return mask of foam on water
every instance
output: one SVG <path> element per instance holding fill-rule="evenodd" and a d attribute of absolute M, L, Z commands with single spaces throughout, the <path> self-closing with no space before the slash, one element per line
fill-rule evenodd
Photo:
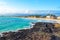
<path fill-rule="evenodd" d="M 32 28 L 31 23 L 34 22 L 54 22 L 56 21 L 52 21 L 40 20 L 34 19 L 33 21 L 33 19 L 21 18 L 8 17 L 0 17 L 0 33 L 4 32 L 15 31 L 23 29 Z"/>
<path fill-rule="evenodd" d="M 26 19 L 22 18 L 18 18 L 6 17 L 0 17 L 0 33 L 3 32 L 12 31 L 16 31 L 18 29 L 30 28 L 30 23 L 32 22 L 36 22 L 36 20 Z"/>

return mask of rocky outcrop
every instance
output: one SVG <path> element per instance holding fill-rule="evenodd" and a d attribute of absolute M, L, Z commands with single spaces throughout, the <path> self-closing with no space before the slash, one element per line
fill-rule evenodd
<path fill-rule="evenodd" d="M 53 33 L 55 28 L 54 29 L 54 24 L 50 23 L 39 22 L 35 24 L 32 29 L 35 31 L 40 31 L 44 32 Z"/>
<path fill-rule="evenodd" d="M 59 37 L 55 35 L 54 35 L 56 28 L 55 28 L 53 23 L 49 23 L 41 22 L 37 22 L 37 24 L 36 22 L 34 26 L 33 24 L 33 28 L 29 29 L 19 30 L 16 32 L 10 32 L 2 33 L 3 35 L 3 37 L 0 37 L 0 40 L 60 40 L 60 37 Z"/>

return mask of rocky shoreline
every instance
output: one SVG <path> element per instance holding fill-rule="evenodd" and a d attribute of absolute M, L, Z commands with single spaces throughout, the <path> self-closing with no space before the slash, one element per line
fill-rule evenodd
<path fill-rule="evenodd" d="M 4 36 L 0 37 L 0 40 L 60 40 L 60 34 L 59 36 L 60 32 L 60 28 L 56 28 L 53 26 L 56 26 L 52 23 L 41 22 L 37 22 L 37 24 L 36 22 L 34 26 L 33 24 L 33 28 L 29 29 L 19 30 L 16 32 L 8 32 L 2 33 L 3 35 Z"/>

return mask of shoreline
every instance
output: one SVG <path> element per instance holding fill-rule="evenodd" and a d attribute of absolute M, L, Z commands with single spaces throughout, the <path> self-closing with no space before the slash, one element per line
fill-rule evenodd
<path fill-rule="evenodd" d="M 34 18 L 30 17 L 32 18 L 28 17 L 10 17 L 13 18 L 22 18 L 27 19 L 38 20 L 42 20 L 53 21 L 57 21 L 55 22 L 60 24 L 60 20 L 59 19 L 55 19 L 45 18 Z"/>
<path fill-rule="evenodd" d="M 59 21 L 55 19 L 50 19 L 38 18 L 22 18 L 24 19 L 28 19 L 35 20 L 39 20 L 36 22 L 40 22 L 40 20 L 44 20 L 51 21 L 56 21 L 56 25 L 58 23 L 59 25 L 60 23 L 59 24 L 60 19 Z M 30 29 L 32 27 L 28 28 L 18 29 L 14 31 L 15 30 L 10 30 L 13 32 L 17 32 L 15 31 L 26 29 Z M 31 26 L 33 24 L 28 25 Z M 16 17 L 19 18 L 21 17 Z M 8 32 L 10 31 L 5 31 Z M 1 33 L 3 33 L 2 31 Z M 15 17 L 14 16 L 14 18 L 15 18 Z M 58 21 L 59 22 L 57 22 L 57 21 Z"/>
<path fill-rule="evenodd" d="M 33 28 L 33 25 L 35 24 L 29 23 L 31 24 L 27 27 L 29 28 L 25 28 L 19 29 L 21 28 L 14 30 L 7 31 L 1 32 L 0 33 L 1 34 L 7 32 L 7 33 L 10 32 L 17 32 L 19 30 L 24 30 Z M 26 26 L 25 25 L 25 27 L 26 27 Z"/>
<path fill-rule="evenodd" d="M 26 19 L 38 20 L 47 20 L 50 21 L 48 20 L 52 21 L 58 21 L 58 22 L 56 22 L 56 23 L 60 24 L 60 23 L 59 23 L 60 19 L 59 21 L 58 20 L 54 19 L 50 19 L 38 18 L 23 18 Z M 32 29 L 30 28 L 26 28 L 22 29 L 18 29 L 14 31 L 11 31 L 12 32 L 18 32 L 16 31 L 21 30 Z M 3 33 L 4 33 L 6 32 L 1 32 L 0 35 Z M 33 24 L 28 25 L 31 26 Z M 10 31 L 6 31 L 9 32 L 10 32 Z M 38 21 L 38 22 L 39 22 L 40 21 Z M 32 26 L 32 28 L 33 28 L 33 27 Z"/>
<path fill-rule="evenodd" d="M 49 23 L 41 22 L 37 22 L 37 24 L 36 22 L 34 26 L 33 24 L 33 28 L 27 29 L 19 30 L 16 32 L 11 32 L 13 31 L 2 33 L 1 37 L 2 36 L 1 38 L 0 36 L 0 39 L 4 39 L 5 40 L 6 39 L 7 40 L 11 39 L 9 40 L 15 40 L 13 39 L 20 40 L 18 39 L 22 40 L 28 40 L 32 38 L 32 40 L 35 39 L 33 40 L 37 39 L 37 36 L 39 40 L 42 38 L 43 40 L 48 39 L 47 40 L 51 38 L 51 39 L 55 39 L 51 36 L 54 36 L 56 39 L 56 36 L 58 40 L 58 36 L 60 38 L 58 35 L 60 35 L 55 32 L 56 31 L 58 32 L 57 28 L 56 30 L 55 28 L 53 23 Z M 45 31 L 45 29 L 46 29 L 46 30 Z M 57 34 L 54 34 L 55 33 Z M 4 36 L 3 37 L 3 35 L 4 35 Z M 48 37 L 49 38 L 47 38 L 47 37 Z M 26 38 L 27 38 L 28 39 L 26 39 Z"/>
<path fill-rule="evenodd" d="M 56 19 L 52 19 L 42 18 L 23 18 L 26 19 L 38 20 L 39 23 L 39 20 L 43 20 L 50 21 L 55 21 L 55 22 L 60 24 L 60 20 Z"/>

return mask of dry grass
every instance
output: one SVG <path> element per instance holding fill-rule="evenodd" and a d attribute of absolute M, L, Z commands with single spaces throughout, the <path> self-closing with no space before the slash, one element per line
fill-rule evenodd
<path fill-rule="evenodd" d="M 60 24 L 56 23 L 55 26 L 56 28 L 60 28 Z"/>

